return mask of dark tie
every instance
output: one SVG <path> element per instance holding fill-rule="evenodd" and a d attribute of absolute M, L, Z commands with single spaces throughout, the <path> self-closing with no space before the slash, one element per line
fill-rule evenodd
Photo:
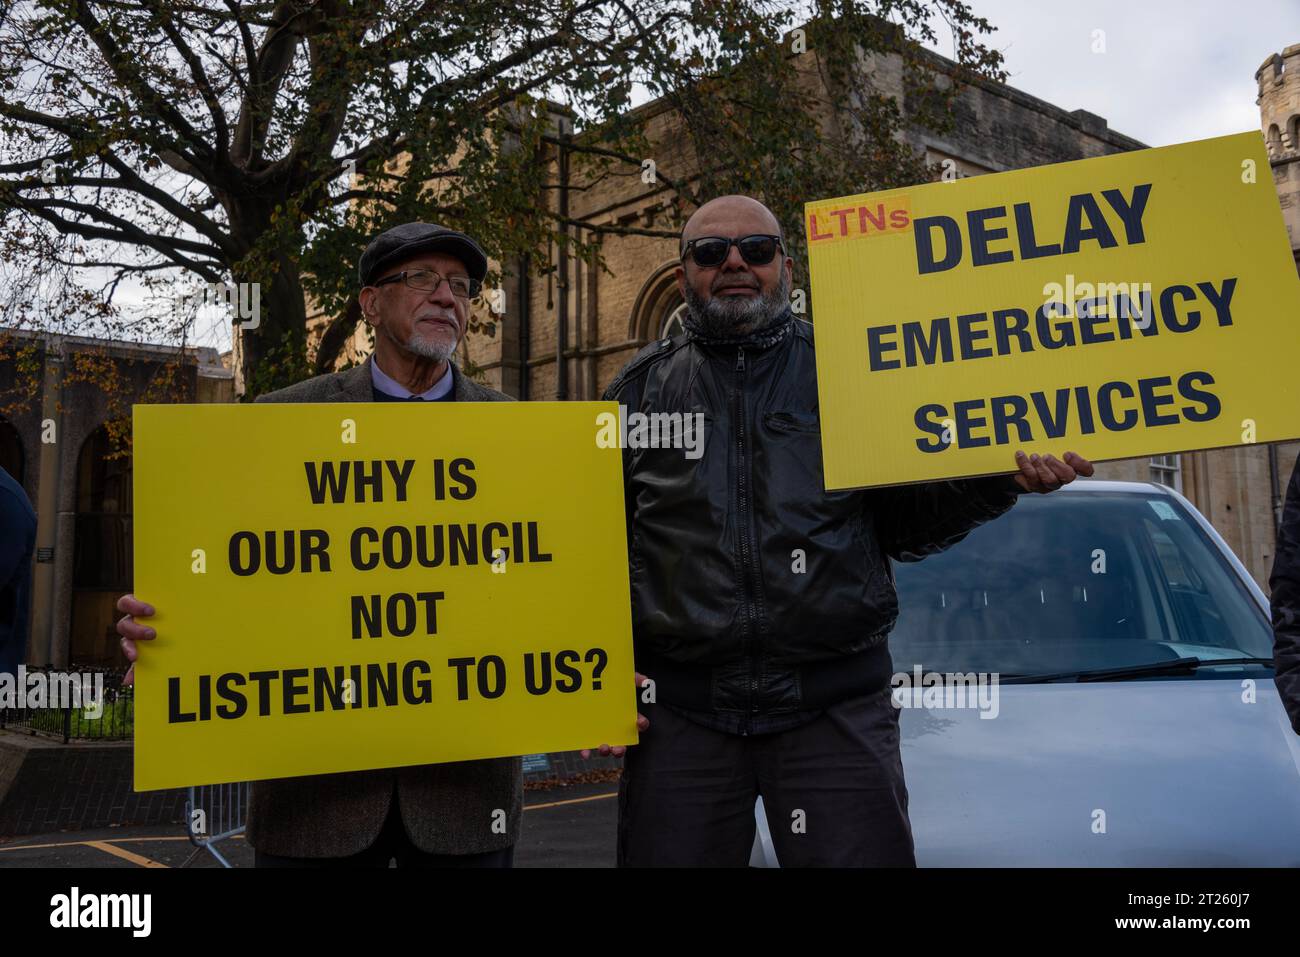
<path fill-rule="evenodd" d="M 424 401 L 423 397 L 418 395 L 413 395 L 406 397 L 406 401 Z"/>

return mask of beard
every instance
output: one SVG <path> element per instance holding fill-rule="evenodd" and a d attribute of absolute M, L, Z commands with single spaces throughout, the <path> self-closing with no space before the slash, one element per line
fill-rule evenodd
<path fill-rule="evenodd" d="M 432 335 L 424 334 L 414 328 L 405 341 L 393 340 L 400 346 L 413 354 L 439 362 L 448 361 L 453 357 L 460 340 L 460 335 L 447 336 L 436 334 Z"/>
<path fill-rule="evenodd" d="M 789 306 L 790 283 L 784 268 L 776 287 L 755 297 L 714 296 L 706 300 L 700 297 L 690 285 L 686 286 L 685 297 L 693 330 L 703 338 L 726 339 L 760 332 L 773 325 L 784 313 Z"/>
<path fill-rule="evenodd" d="M 449 340 L 437 340 L 425 338 L 413 333 L 405 344 L 406 348 L 417 355 L 440 362 L 449 360 L 455 353 L 459 340 L 455 339 Z"/>

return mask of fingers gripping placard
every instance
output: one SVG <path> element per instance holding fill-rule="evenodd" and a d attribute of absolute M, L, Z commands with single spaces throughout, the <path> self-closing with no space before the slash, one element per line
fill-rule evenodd
<path fill-rule="evenodd" d="M 135 407 L 135 591 L 156 607 L 156 635 L 136 664 L 136 788 L 144 789 L 484 758 L 584 747 L 593 739 L 632 744 L 636 739 L 631 640 L 620 453 L 597 443 L 592 422 L 604 403 L 470 403 L 432 407 L 382 404 Z"/>

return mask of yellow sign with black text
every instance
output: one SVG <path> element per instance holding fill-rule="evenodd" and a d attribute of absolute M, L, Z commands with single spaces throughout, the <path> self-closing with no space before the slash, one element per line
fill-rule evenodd
<path fill-rule="evenodd" d="M 1077 453 L 1096 461 L 1300 438 L 1300 288 L 1263 139 L 1256 132 L 1066 163 L 810 203 L 805 208 L 814 319 L 825 483 L 832 490 L 1011 472 L 1016 450 Z"/>
<path fill-rule="evenodd" d="M 154 606 L 157 638 L 143 645 L 136 667 L 135 786 L 139 790 L 500 757 L 637 741 L 621 451 L 598 440 L 599 423 L 617 415 L 613 403 L 509 403 L 501 402 L 136 406 L 134 412 L 135 592 Z"/>

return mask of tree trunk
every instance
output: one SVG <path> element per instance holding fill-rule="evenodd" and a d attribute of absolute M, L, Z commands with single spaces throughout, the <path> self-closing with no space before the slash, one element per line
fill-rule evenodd
<path fill-rule="evenodd" d="M 297 263 L 282 254 L 276 258 L 278 267 L 269 284 L 263 281 L 260 286 L 260 321 L 256 328 L 242 333 L 242 369 L 246 398 L 251 399 L 262 393 L 285 387 L 307 377 L 306 350 L 306 307 Z"/>
<path fill-rule="evenodd" d="M 313 364 L 313 374 L 322 374 L 334 371 L 337 362 L 354 332 L 361 317 L 360 304 L 354 296 L 349 302 L 343 314 L 331 322 L 324 332 L 318 344 Z"/>

